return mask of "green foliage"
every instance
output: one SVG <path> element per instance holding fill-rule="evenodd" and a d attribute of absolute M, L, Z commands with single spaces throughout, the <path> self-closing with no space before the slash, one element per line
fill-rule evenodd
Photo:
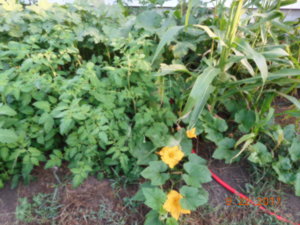
<path fill-rule="evenodd" d="M 34 196 L 33 195 L 32 201 L 29 201 L 28 198 L 21 198 L 19 199 L 19 203 L 16 209 L 16 219 L 21 222 L 30 223 L 36 223 L 40 224 L 51 223 L 51 221 L 57 217 L 58 217 L 61 206 L 57 200 L 53 199 L 53 196 L 50 194 L 44 194 L 40 193 Z"/>
<path fill-rule="evenodd" d="M 142 191 L 145 198 L 145 204 L 152 209 L 159 212 L 162 210 L 162 206 L 166 199 L 166 195 L 161 189 L 157 188 L 143 188 Z"/>
<path fill-rule="evenodd" d="M 148 7 L 140 13 L 131 12 L 118 0 L 118 6 L 106 6 L 94 1 L 78 2 L 62 6 L 41 1 L 36 5 L 24 6 L 11 0 L 0 3 L 0 108 L 0 187 L 11 178 L 13 187 L 22 179 L 27 183 L 32 179 L 31 173 L 35 166 L 58 167 L 66 163 L 73 175 L 73 186 L 78 187 L 90 174 L 108 177 L 125 175 L 131 179 L 144 178 L 151 181 L 142 186 L 136 198 L 152 209 L 146 216 L 145 224 L 178 224 L 163 207 L 167 197 L 167 190 L 179 190 L 183 197 L 180 201 L 183 208 L 193 210 L 207 202 L 208 196 L 201 184 L 212 180 L 205 160 L 191 153 L 193 142 L 185 136 L 186 129 L 196 128 L 196 134 L 217 146 L 213 154 L 214 158 L 230 163 L 245 157 L 251 162 L 274 171 L 280 181 L 294 186 L 299 196 L 299 136 L 294 125 L 282 127 L 275 122 L 274 102 L 281 96 L 294 106 L 284 114 L 299 117 L 299 100 L 293 96 L 299 86 L 299 24 L 284 21 L 284 15 L 278 10 L 280 6 L 294 2 L 294 0 L 265 2 L 253 1 L 233 1 L 231 7 L 226 9 L 221 1 L 214 10 L 203 9 L 202 1 L 189 1 L 186 13 L 182 1 L 180 9 L 159 11 L 152 7 L 165 1 L 144 1 Z M 177 146 L 185 154 L 175 168 L 170 169 L 155 153 L 164 146 Z M 255 5 L 258 12 L 242 8 Z M 23 211 L 31 211 L 24 199 Z"/>
<path fill-rule="evenodd" d="M 9 10 L 1 5 L 0 10 L 4 16 L 0 21 L 1 30 L 0 47 L 0 90 L 1 94 L 0 113 L 0 134 L 1 164 L 0 179 L 5 181 L 12 175 L 17 182 L 21 176 L 26 182 L 30 181 L 33 168 L 43 162 L 46 168 L 58 167 L 66 161 L 73 174 L 73 185 L 77 186 L 90 174 L 100 172 L 110 176 L 116 173 L 125 174 L 132 177 L 138 177 L 140 169 L 136 169 L 136 157 L 140 163 L 154 158 L 153 153 L 146 158 L 143 150 L 138 147 L 142 144 L 151 145 L 156 148 L 164 145 L 169 137 L 169 131 L 177 119 L 166 97 L 161 99 L 151 67 L 149 54 L 156 45 L 146 34 L 139 37 L 139 31 L 159 28 L 165 17 L 147 10 L 136 18 L 136 32 L 128 33 L 132 26 L 131 24 L 125 25 L 127 20 L 122 14 L 117 6 L 109 7 L 92 7 L 88 4 L 78 3 L 63 6 L 42 4 L 23 7 L 17 4 L 15 8 Z"/>

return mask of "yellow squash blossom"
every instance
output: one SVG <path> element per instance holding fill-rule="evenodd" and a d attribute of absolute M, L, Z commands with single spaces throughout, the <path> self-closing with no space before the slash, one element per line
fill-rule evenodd
<path fill-rule="evenodd" d="M 180 150 L 179 146 L 169 147 L 168 146 L 163 148 L 162 148 L 160 152 L 158 153 L 161 157 L 161 160 L 165 163 L 171 168 L 174 168 L 181 160 L 184 156 L 184 153 Z"/>
<path fill-rule="evenodd" d="M 197 137 L 196 132 L 196 128 L 192 128 L 192 129 L 186 131 L 186 134 L 188 138 L 196 138 Z"/>
<path fill-rule="evenodd" d="M 192 212 L 189 210 L 183 209 L 180 204 L 180 199 L 184 197 L 181 194 L 174 190 L 172 190 L 168 193 L 167 198 L 167 199 L 163 206 L 164 209 L 171 214 L 171 216 L 177 220 L 179 219 L 181 213 L 182 214 L 189 214 Z"/>

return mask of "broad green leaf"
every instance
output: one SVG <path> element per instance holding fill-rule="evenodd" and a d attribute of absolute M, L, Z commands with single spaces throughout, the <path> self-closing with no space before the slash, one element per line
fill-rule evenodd
<path fill-rule="evenodd" d="M 184 186 L 180 189 L 180 193 L 183 197 L 180 201 L 182 208 L 189 210 L 196 210 L 197 208 L 198 207 L 207 203 L 208 199 L 208 192 L 203 188 L 198 189 L 193 187 L 185 186 Z"/>
<path fill-rule="evenodd" d="M 186 156 L 190 155 L 192 150 L 193 146 L 192 140 L 188 138 L 185 136 L 184 136 L 180 143 L 181 148 L 182 150 Z"/>
<path fill-rule="evenodd" d="M 292 160 L 295 162 L 300 160 L 300 142 L 299 138 L 295 137 L 297 138 L 294 138 L 292 144 L 289 148 L 288 150 Z"/>
<path fill-rule="evenodd" d="M 184 27 L 182 26 L 174 26 L 170 28 L 163 34 L 158 46 L 152 59 L 152 65 L 157 58 L 160 53 L 166 44 L 170 42 L 175 39 L 180 30 Z"/>
<path fill-rule="evenodd" d="M 291 171 L 292 167 L 292 165 L 291 161 L 288 157 L 284 157 L 280 155 L 279 154 L 279 158 L 277 162 L 276 161 L 272 163 L 272 167 L 277 174 L 278 176 L 278 180 L 288 184 L 290 184 L 294 181 L 295 177 L 295 173 Z"/>
<path fill-rule="evenodd" d="M 161 25 L 162 20 L 162 16 L 154 10 L 148 10 L 139 14 L 136 19 L 136 24 L 140 27 L 144 28 L 146 30 L 150 30 L 150 31 L 158 29 Z"/>
<path fill-rule="evenodd" d="M 199 164 L 195 162 L 188 162 L 183 165 L 184 169 L 187 173 L 188 174 L 183 174 L 182 176 L 187 185 L 189 185 L 195 187 L 200 187 L 202 183 L 206 183 L 211 181 L 211 174 L 207 166 Z"/>
<path fill-rule="evenodd" d="M 177 43 L 174 47 L 173 49 L 172 47 L 173 53 L 175 58 L 182 58 L 188 54 L 190 50 L 195 52 L 197 48 L 197 47 L 194 43 L 183 41 L 185 42 L 177 42 Z"/>
<path fill-rule="evenodd" d="M 149 162 L 157 160 L 157 155 L 155 154 L 153 154 L 153 152 L 155 149 L 152 143 L 151 142 L 147 142 L 145 143 L 140 143 L 135 147 L 134 147 L 132 151 L 132 155 L 136 158 L 137 158 L 137 164 L 140 165 L 148 165 L 149 163 Z"/>
<path fill-rule="evenodd" d="M 237 150 L 232 150 L 234 149 L 235 141 L 234 139 L 228 138 L 227 137 L 225 138 L 219 142 L 217 144 L 218 147 L 217 148 L 214 152 L 213 154 L 213 158 L 221 160 L 224 159 L 226 163 L 230 163 L 232 159 L 239 151 Z M 235 160 L 237 160 L 236 158 Z"/>
<path fill-rule="evenodd" d="M 205 124 L 204 127 L 205 132 L 207 133 L 205 137 L 206 138 L 211 141 L 215 143 L 217 143 L 223 139 L 224 138 L 222 133 L 215 129 L 210 127 Z"/>
<path fill-rule="evenodd" d="M 152 210 L 146 214 L 146 218 L 144 224 L 145 225 L 164 225 L 164 224 L 159 218 L 159 213 L 153 210 Z"/>
<path fill-rule="evenodd" d="M 10 129 L 0 129 L 0 143 L 6 143 L 8 144 L 17 142 L 18 138 L 18 137 L 14 130 Z"/>
<path fill-rule="evenodd" d="M 270 153 L 265 145 L 260 142 L 257 142 L 257 143 L 251 146 L 250 147 L 251 154 L 250 155 L 248 158 L 248 160 L 254 163 L 258 163 L 262 166 L 268 165 L 267 164 L 272 162 L 273 160 L 272 154 Z"/>
<path fill-rule="evenodd" d="M 294 138 L 296 135 L 296 126 L 294 124 L 290 124 L 286 126 L 285 126 L 283 130 L 284 134 L 285 141 L 286 140 L 290 142 L 292 142 Z"/>
<path fill-rule="evenodd" d="M 0 115 L 14 116 L 18 113 L 16 111 L 7 105 L 0 105 Z"/>
<path fill-rule="evenodd" d="M 171 217 L 172 218 L 167 218 L 166 223 L 166 225 L 179 225 L 179 224 L 176 219 Z"/>
<path fill-rule="evenodd" d="M 196 154 L 193 154 L 189 155 L 189 161 L 194 164 L 199 164 L 206 165 L 207 163 L 207 161 L 201 157 Z"/>
<path fill-rule="evenodd" d="M 214 89 L 212 85 L 211 84 L 214 79 L 220 72 L 220 70 L 212 67 L 208 67 L 203 71 L 201 75 L 199 75 L 191 91 L 184 109 L 182 113 L 182 118 L 186 117 L 187 115 L 191 113 L 189 120 L 189 127 L 193 127 L 196 122 L 201 114 L 211 93 Z"/>
<path fill-rule="evenodd" d="M 246 109 L 243 109 L 239 111 L 235 114 L 234 120 L 239 124 L 239 129 L 241 132 L 248 133 L 253 126 L 255 125 L 256 117 L 254 112 Z"/>
<path fill-rule="evenodd" d="M 166 173 L 161 173 L 166 171 L 168 167 L 166 164 L 161 161 L 152 161 L 154 162 L 150 162 L 148 167 L 141 172 L 141 174 L 144 178 L 149 179 L 151 180 L 151 184 L 154 185 L 163 185 L 170 177 L 170 175 Z"/>
<path fill-rule="evenodd" d="M 163 205 L 166 200 L 166 194 L 159 188 L 144 188 L 142 189 L 145 199 L 145 204 L 152 209 L 159 212 L 161 209 Z"/>
<path fill-rule="evenodd" d="M 144 189 L 142 188 L 155 188 L 150 184 L 151 183 L 147 181 L 147 182 L 142 183 L 139 185 L 139 189 L 138 190 L 132 198 L 131 196 L 131 200 L 136 201 L 140 201 L 144 202 L 145 201 L 145 197 L 142 190 Z"/>

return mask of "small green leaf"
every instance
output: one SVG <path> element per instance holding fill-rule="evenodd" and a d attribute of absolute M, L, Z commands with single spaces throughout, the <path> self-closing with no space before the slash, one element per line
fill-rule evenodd
<path fill-rule="evenodd" d="M 72 182 L 73 187 L 75 187 L 75 188 L 79 186 L 83 181 L 85 178 L 86 177 L 79 175 L 81 174 L 77 174 L 73 177 Z"/>
<path fill-rule="evenodd" d="M 196 210 L 199 206 L 203 205 L 208 202 L 208 192 L 204 189 L 203 188 L 199 189 L 192 187 L 184 186 L 180 189 L 180 193 L 183 197 L 180 201 L 182 208 L 189 210 Z"/>
<path fill-rule="evenodd" d="M 45 101 L 38 101 L 33 104 L 36 108 L 46 111 L 44 112 L 49 112 L 50 110 L 50 106 L 49 102 Z"/>
<path fill-rule="evenodd" d="M 0 105 L 0 115 L 14 116 L 18 113 L 17 112 L 7 105 Z"/>
<path fill-rule="evenodd" d="M 2 147 L 0 151 L 0 155 L 2 159 L 2 160 L 7 161 L 8 159 L 9 153 L 9 149 L 4 147 Z"/>
<path fill-rule="evenodd" d="M 73 124 L 73 120 L 69 118 L 63 118 L 61 121 L 60 128 L 60 132 L 61 134 L 65 134 L 71 129 Z"/>
<path fill-rule="evenodd" d="M 18 136 L 16 134 L 14 130 L 8 129 L 0 129 L 0 143 L 8 143 L 6 144 L 14 143 L 18 140 Z"/>

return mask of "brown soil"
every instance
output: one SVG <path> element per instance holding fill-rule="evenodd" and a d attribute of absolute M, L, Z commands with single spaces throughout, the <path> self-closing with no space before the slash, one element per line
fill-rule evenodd
<path fill-rule="evenodd" d="M 3 225 L 9 225 L 14 224 L 15 219 L 14 217 L 15 207 L 16 209 L 18 195 L 16 190 L 11 190 L 8 184 L 2 189 L 0 189 L 0 224 Z"/>
<path fill-rule="evenodd" d="M 113 223 L 105 218 L 101 220 L 86 216 L 101 210 L 98 205 L 104 204 L 106 209 L 115 217 L 116 221 L 122 217 L 126 220 L 124 224 L 143 224 L 145 210 L 140 208 L 135 211 L 127 207 L 122 198 L 133 196 L 137 189 L 137 186 L 128 186 L 126 189 L 122 188 L 112 188 L 112 183 L 108 180 L 99 181 L 92 177 L 88 178 L 79 188 L 73 189 L 71 185 L 65 181 L 60 182 L 67 184 L 58 186 L 58 182 L 54 176 L 53 170 L 44 170 L 38 167 L 34 172 L 38 179 L 28 186 L 21 184 L 17 189 L 11 190 L 8 186 L 0 190 L 1 203 L 0 208 L 0 225 L 8 225 L 23 224 L 16 222 L 14 215 L 17 199 L 21 197 L 25 197 L 29 198 L 40 193 L 53 193 L 56 187 L 58 187 L 59 198 L 62 205 L 60 209 L 59 215 L 56 219 L 57 224 L 68 225 L 108 225 Z M 237 221 L 254 214 L 260 215 L 262 212 L 253 207 L 244 206 L 240 207 L 226 206 L 226 198 L 229 197 L 237 201 L 232 193 L 225 189 L 216 182 L 213 181 L 204 185 L 205 189 L 209 191 L 209 204 L 212 210 L 205 213 L 203 207 L 196 211 L 186 218 L 185 224 L 190 225 L 205 225 L 226 224 L 226 221 Z M 249 165 L 246 161 L 233 164 L 227 165 L 222 161 L 216 160 L 208 160 L 209 168 L 222 179 L 237 190 L 245 194 L 245 185 L 251 183 L 251 176 L 247 168 Z M 279 193 L 282 200 L 282 204 L 272 209 L 275 212 L 294 221 L 300 221 L 300 198 L 294 196 L 293 190 L 286 186 L 282 185 L 275 188 L 273 193 L 260 194 L 260 196 L 249 196 L 250 198 L 261 197 L 277 197 Z M 57 173 L 61 179 L 70 173 L 65 169 L 60 169 Z M 209 155 L 209 150 L 202 153 Z M 214 146 L 206 146 L 208 150 Z M 263 185 L 263 180 L 262 183 L 251 185 Z M 39 223 L 30 223 L 36 225 Z M 277 190 L 281 190 L 277 194 Z"/>
<path fill-rule="evenodd" d="M 59 211 L 59 215 L 55 220 L 55 224 L 68 225 L 100 225 L 117 224 L 118 221 L 122 221 L 124 224 L 134 224 L 136 220 L 143 221 L 143 216 L 133 211 L 125 205 L 123 198 L 127 197 L 131 197 L 136 193 L 137 187 L 136 185 L 130 185 L 126 188 L 112 188 L 112 183 L 108 180 L 99 181 L 93 177 L 89 177 L 79 188 L 73 189 L 71 184 L 67 181 L 62 179 L 65 177 L 70 177 L 67 168 L 62 168 L 55 172 L 61 181 L 59 181 L 55 178 L 53 170 L 45 170 L 41 167 L 35 169 L 33 173 L 37 179 L 28 185 L 20 184 L 17 189 L 10 189 L 9 185 L 5 186 L 5 188 L 0 190 L 0 197 L 1 201 L 0 208 L 0 225 L 20 225 L 24 224 L 37 225 L 43 224 L 46 225 L 51 224 L 51 220 L 44 223 L 39 222 L 23 223 L 15 220 L 15 210 L 18 203 L 18 198 L 22 198 L 26 197 L 30 200 L 34 196 L 40 193 L 49 194 L 53 194 L 57 187 L 59 202 L 62 206 Z M 105 209 L 107 215 L 104 215 L 102 220 L 95 219 L 95 216 L 101 209 Z M 113 224 L 112 219 L 117 222 Z"/>

